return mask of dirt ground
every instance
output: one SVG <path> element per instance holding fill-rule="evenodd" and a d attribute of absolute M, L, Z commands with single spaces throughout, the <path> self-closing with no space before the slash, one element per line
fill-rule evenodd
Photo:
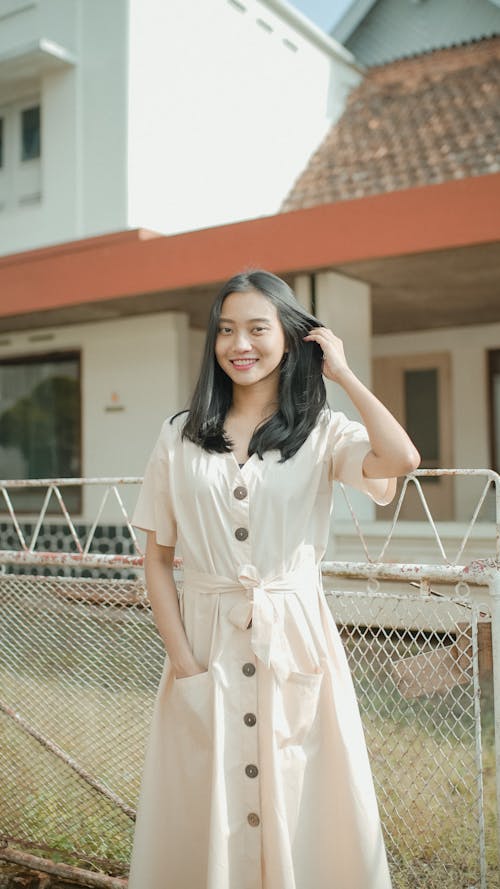
<path fill-rule="evenodd" d="M 55 877 L 36 871 L 29 870 L 5 863 L 0 863 L 0 889 L 82 889 L 82 887 L 70 882 L 62 882 Z"/>

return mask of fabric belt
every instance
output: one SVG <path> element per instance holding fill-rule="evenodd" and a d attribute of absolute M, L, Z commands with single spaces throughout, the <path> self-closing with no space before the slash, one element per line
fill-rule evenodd
<path fill-rule="evenodd" d="M 251 647 L 256 657 L 268 668 L 272 668 L 280 681 L 286 680 L 291 673 L 297 669 L 294 657 L 284 630 L 284 608 L 277 606 L 276 598 L 289 594 L 298 594 L 316 583 L 316 566 L 308 560 L 296 570 L 272 577 L 261 578 L 255 566 L 249 563 L 240 566 L 236 580 L 224 576 L 193 571 L 189 569 L 184 569 L 184 588 L 191 593 L 219 595 L 229 593 L 243 593 L 242 598 L 229 611 L 227 616 L 233 625 L 243 630 L 248 628 L 251 620 Z M 319 663 L 314 653 L 314 659 Z"/>

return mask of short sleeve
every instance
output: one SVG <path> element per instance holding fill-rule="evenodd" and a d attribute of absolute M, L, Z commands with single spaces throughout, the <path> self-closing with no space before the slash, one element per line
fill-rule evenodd
<path fill-rule="evenodd" d="M 133 526 L 146 531 L 155 531 L 157 544 L 174 548 L 177 538 L 177 527 L 170 492 L 170 460 L 168 442 L 169 420 L 164 423 L 159 437 L 148 462 L 131 522 Z"/>
<path fill-rule="evenodd" d="M 396 491 L 397 478 L 369 478 L 363 475 L 363 460 L 367 453 L 372 449 L 367 430 L 363 424 L 349 419 L 341 412 L 332 411 L 330 415 L 330 437 L 329 441 L 330 477 L 365 493 L 378 505 L 386 505 L 391 502 Z"/>

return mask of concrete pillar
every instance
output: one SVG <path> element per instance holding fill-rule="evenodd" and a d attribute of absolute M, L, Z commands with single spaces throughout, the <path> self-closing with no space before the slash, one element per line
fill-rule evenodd
<path fill-rule="evenodd" d="M 310 312 L 312 311 L 311 304 L 311 275 L 307 274 L 303 274 L 295 277 L 295 278 L 292 284 L 292 288 L 298 300 L 305 309 Z"/>
<path fill-rule="evenodd" d="M 452 372 L 451 385 L 453 436 L 451 465 L 458 467 L 490 467 L 488 424 L 487 373 L 487 343 L 478 342 L 478 334 L 474 328 L 464 328 L 448 339 L 444 331 L 440 331 L 443 335 L 443 343 L 451 347 Z M 454 479 L 454 520 L 469 522 L 479 498 L 479 493 L 486 480 L 472 477 L 459 477 Z M 493 488 L 491 488 L 482 515 L 484 521 L 487 506 L 489 520 L 494 521 L 494 503 Z"/>
<path fill-rule="evenodd" d="M 206 334 L 206 330 L 197 329 L 193 328 L 189 328 L 189 343 L 190 365 L 190 398 L 199 376 L 205 343 Z"/>
<path fill-rule="evenodd" d="M 316 275 L 316 316 L 342 339 L 348 364 L 362 382 L 371 389 L 371 294 L 369 285 L 334 272 L 323 272 Z M 329 404 L 332 409 L 342 411 L 351 419 L 358 420 L 362 419 L 349 398 L 340 385 L 325 380 Z M 349 498 L 357 515 L 362 519 L 374 520 L 375 516 L 375 504 L 365 495 L 348 488 Z M 351 516 L 340 489 L 336 493 L 335 512 L 336 519 L 344 519 Z"/>

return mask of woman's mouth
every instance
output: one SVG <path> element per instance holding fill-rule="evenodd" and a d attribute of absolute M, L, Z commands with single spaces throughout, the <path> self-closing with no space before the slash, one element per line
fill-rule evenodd
<path fill-rule="evenodd" d="M 254 366 L 259 359 L 253 358 L 251 359 L 235 359 L 231 360 L 231 363 L 235 369 L 240 370 L 247 370 Z"/>

